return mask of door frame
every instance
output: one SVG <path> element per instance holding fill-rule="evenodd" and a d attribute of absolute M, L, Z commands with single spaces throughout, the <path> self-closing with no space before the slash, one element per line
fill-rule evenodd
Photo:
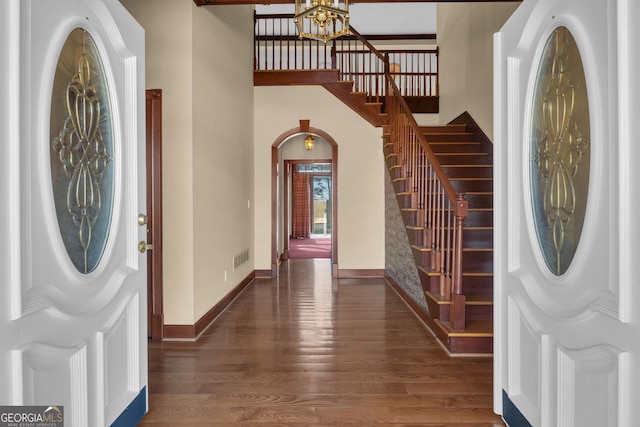
<path fill-rule="evenodd" d="M 635 23 L 640 16 L 640 5 L 635 1 L 586 0 L 532 0 L 521 5 L 494 37 L 494 117 L 495 161 L 494 170 L 495 224 L 501 224 L 494 229 L 494 331 L 494 409 L 511 425 L 571 426 L 588 425 L 635 426 L 640 415 L 640 406 L 632 404 L 640 389 L 640 373 L 637 369 L 640 353 L 638 310 L 633 303 L 639 300 L 638 280 L 640 273 L 638 236 L 640 225 L 637 220 L 640 175 L 636 166 L 640 151 L 633 138 L 639 107 L 631 101 L 639 88 L 636 76 L 640 67 L 634 42 L 640 33 Z M 530 190 L 530 136 L 535 73 L 551 34 L 560 26 L 567 27 L 578 46 L 586 80 L 590 121 L 590 170 L 587 212 L 578 250 L 568 270 L 559 277 L 549 271 L 536 239 Z"/>
<path fill-rule="evenodd" d="M 0 55 L 3 59 L 0 74 L 0 86 L 10 89 L 0 103 L 0 121 L 6 141 L 1 184 L 3 238 L 0 260 L 2 276 L 0 335 L 3 345 L 0 355 L 3 383 L 0 387 L 0 400 L 6 404 L 21 406 L 64 405 L 65 426 L 129 426 L 137 424 L 147 411 L 148 367 L 145 304 L 146 259 L 138 251 L 138 242 L 147 237 L 137 222 L 138 215 L 145 210 L 145 163 L 143 94 L 145 61 L 143 29 L 117 0 L 84 1 L 68 0 L 51 7 L 40 1 L 4 1 L 0 6 L 0 22 L 7 25 L 0 34 Z M 73 170 L 94 182 L 81 184 L 81 190 L 91 192 L 102 178 L 105 164 L 111 164 L 105 184 L 111 185 L 112 199 L 103 203 L 100 193 L 94 191 L 93 207 L 100 206 L 100 216 L 108 222 L 100 257 L 90 272 L 76 268 L 66 248 L 54 201 L 64 199 L 64 191 L 54 191 L 51 159 L 52 110 L 63 107 L 54 101 L 67 81 L 79 81 L 74 77 L 56 82 L 55 74 L 70 33 L 79 28 L 86 32 L 96 46 L 97 55 L 88 62 L 72 53 L 64 61 L 72 67 L 78 63 L 82 73 L 100 68 L 104 78 L 95 80 L 97 90 L 87 85 L 89 79 L 81 78 L 88 103 L 95 105 L 70 120 L 66 135 L 85 133 L 76 124 L 105 119 L 93 95 L 104 89 L 109 100 L 110 129 L 92 142 L 93 149 L 77 149 L 74 159 L 99 152 L 102 160 L 92 163 L 99 168 L 85 174 L 86 168 Z M 105 151 L 98 141 L 102 136 L 113 142 Z M 86 230 L 88 216 L 83 215 L 79 235 Z M 103 130 L 92 126 L 92 138 Z M 69 195 L 71 181 L 63 183 Z"/>
<path fill-rule="evenodd" d="M 284 132 L 277 138 L 272 145 L 271 186 L 271 278 L 278 278 L 278 268 L 280 260 L 278 252 L 278 185 L 280 173 L 279 168 L 279 150 L 283 143 L 292 137 L 297 135 L 310 133 L 321 137 L 331 145 L 332 152 L 331 163 L 332 170 L 331 174 L 332 184 L 332 229 L 331 252 L 332 276 L 337 278 L 338 274 L 338 196 L 337 192 L 338 184 L 338 145 L 334 139 L 327 133 L 319 129 L 309 126 L 309 120 L 300 120 L 300 126 Z"/>
<path fill-rule="evenodd" d="M 284 160 L 284 164 L 283 207 L 283 224 L 284 224 L 281 235 L 284 243 L 282 257 L 284 260 L 288 259 L 289 244 L 289 240 L 291 237 L 291 230 L 289 226 L 289 212 L 291 193 L 289 189 L 289 185 L 293 171 L 292 168 L 299 164 L 332 164 L 331 159 L 314 159 L 312 160 L 302 159 L 296 160 Z M 310 173 L 310 177 L 317 176 L 325 176 L 332 177 L 332 172 L 324 172 L 315 174 Z M 330 188 L 331 198 L 331 205 L 333 205 L 334 189 L 333 181 L 332 179 Z M 333 228 L 332 230 L 330 236 L 333 238 Z M 309 201 L 312 205 L 313 199 Z M 313 215 L 313 210 L 311 209 L 311 215 Z M 312 181 L 309 186 L 313 186 Z"/>
<path fill-rule="evenodd" d="M 162 341 L 164 336 L 163 297 L 163 267 L 162 260 L 163 256 L 162 215 L 162 89 L 147 89 L 146 94 L 146 165 L 147 187 L 147 242 L 152 245 L 153 249 L 147 252 L 148 270 L 148 336 L 153 341 Z"/>

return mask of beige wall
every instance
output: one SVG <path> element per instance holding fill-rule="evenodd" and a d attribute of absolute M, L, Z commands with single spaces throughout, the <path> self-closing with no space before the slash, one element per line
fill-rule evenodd
<path fill-rule="evenodd" d="M 194 7 L 193 77 L 194 109 L 193 131 L 194 223 L 194 244 L 195 320 L 199 318 L 253 271 L 253 210 L 249 207 L 253 192 L 253 6 Z M 250 260 L 233 272 L 233 256 L 249 249 Z"/>
<path fill-rule="evenodd" d="M 384 269 L 384 166 L 381 145 L 381 129 L 372 126 L 322 87 L 314 86 L 281 86 L 277 87 L 255 87 L 254 92 L 255 125 L 254 129 L 254 175 L 256 215 L 255 222 L 256 269 L 269 270 L 271 266 L 270 251 L 271 243 L 271 190 L 270 186 L 271 168 L 271 148 L 276 139 L 284 132 L 297 127 L 300 119 L 310 119 L 310 126 L 327 132 L 338 144 L 338 265 L 340 269 Z"/>
<path fill-rule="evenodd" d="M 439 3 L 437 7 L 437 38 L 439 49 L 440 103 L 440 120 L 443 125 L 467 110 L 489 137 L 493 140 L 493 34 L 499 30 L 510 15 L 522 3 L 518 2 L 497 3 Z"/>
<path fill-rule="evenodd" d="M 163 89 L 163 176 L 164 312 L 166 324 L 193 324 L 246 276 L 253 268 L 252 212 L 247 206 L 253 192 L 252 166 L 253 110 L 252 51 L 253 23 L 251 6 L 196 7 L 192 0 L 120 0 L 146 30 L 146 87 Z M 245 249 L 250 249 L 250 261 L 233 272 L 232 256 Z"/>

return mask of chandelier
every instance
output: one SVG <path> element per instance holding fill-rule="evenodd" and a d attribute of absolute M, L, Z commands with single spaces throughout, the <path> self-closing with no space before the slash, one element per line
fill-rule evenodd
<path fill-rule="evenodd" d="M 325 42 L 349 33 L 349 23 L 348 0 L 295 0 L 295 12 L 294 21 L 298 29 L 299 37 L 319 40 Z"/>

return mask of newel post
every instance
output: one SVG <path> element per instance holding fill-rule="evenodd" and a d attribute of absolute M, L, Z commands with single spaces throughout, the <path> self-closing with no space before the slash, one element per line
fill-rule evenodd
<path fill-rule="evenodd" d="M 337 60 L 336 45 L 336 41 L 334 40 L 332 41 L 331 50 L 331 68 L 333 69 L 337 69 Z"/>
<path fill-rule="evenodd" d="M 454 330 L 464 330 L 465 326 L 465 311 L 466 297 L 462 293 L 462 278 L 463 244 L 463 230 L 464 220 L 468 213 L 468 203 L 463 193 L 457 194 L 455 210 L 455 233 L 454 250 L 455 252 L 454 259 L 451 302 L 450 319 L 451 328 Z"/>

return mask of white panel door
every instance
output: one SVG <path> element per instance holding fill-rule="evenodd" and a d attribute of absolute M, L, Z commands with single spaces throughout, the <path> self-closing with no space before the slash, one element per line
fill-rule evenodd
<path fill-rule="evenodd" d="M 0 4 L 0 135 L 2 151 L 0 158 L 0 274 L 0 405 L 64 405 L 65 427 L 133 425 L 147 412 L 146 255 L 140 254 L 137 243 L 146 239 L 146 229 L 138 224 L 138 214 L 145 212 L 144 99 L 144 32 L 117 0 L 3 0 Z"/>
<path fill-rule="evenodd" d="M 495 38 L 495 154 L 496 233 L 495 408 L 513 426 L 637 426 L 640 419 L 640 365 L 640 308 L 640 224 L 638 220 L 640 188 L 640 146 L 637 135 L 638 101 L 640 3 L 635 0 L 525 0 Z M 564 49 L 552 36 L 561 33 L 573 36 L 585 75 L 583 84 L 571 62 L 577 55 Z M 580 173 L 587 173 L 587 190 L 580 191 L 578 182 Z M 546 60 L 549 65 L 547 80 L 537 78 Z M 588 106 L 589 120 L 578 118 Z M 567 259 L 565 249 L 573 244 L 575 249 Z M 586 89 L 587 100 L 581 99 L 577 92 Z M 571 148 L 561 148 L 560 140 Z"/>

